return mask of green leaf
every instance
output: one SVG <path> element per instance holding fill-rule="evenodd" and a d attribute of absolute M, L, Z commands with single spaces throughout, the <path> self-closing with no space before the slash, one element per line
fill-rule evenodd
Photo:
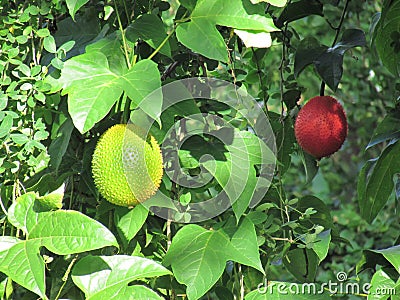
<path fill-rule="evenodd" d="M 277 155 L 279 172 L 283 175 L 289 168 L 291 163 L 291 154 L 293 151 L 293 146 L 295 142 L 295 138 L 293 126 L 293 122 L 291 118 L 285 118 L 283 121 L 280 115 L 275 113 L 269 112 L 269 116 L 272 128 L 275 135 L 277 148 Z M 286 97 L 290 97 L 290 94 L 294 93 L 288 93 Z M 297 97 L 295 94 L 293 97 Z"/>
<path fill-rule="evenodd" d="M 25 233 L 23 234 L 28 234 L 35 225 L 43 218 L 47 217 L 48 214 L 43 211 L 38 205 L 36 201 L 37 195 L 33 192 L 29 192 L 17 198 L 15 202 L 10 206 L 8 213 L 8 219 L 11 224 L 17 228 L 21 229 Z"/>
<path fill-rule="evenodd" d="M 229 259 L 245 265 L 250 266 L 264 273 L 264 270 L 261 263 L 260 259 L 260 255 L 258 250 L 257 237 L 254 225 L 248 218 L 244 218 L 241 224 L 237 230 L 234 234 L 231 240 L 231 245 L 230 249 L 227 254 L 228 258 Z"/>
<path fill-rule="evenodd" d="M 297 206 L 297 210 L 304 213 L 308 209 L 312 208 L 317 211 L 314 215 L 313 213 L 308 220 L 314 225 L 320 225 L 327 229 L 332 229 L 334 227 L 332 218 L 330 214 L 330 210 L 325 203 L 315 196 L 308 195 L 299 199 Z M 307 221 L 301 221 L 304 222 L 309 222 Z"/>
<path fill-rule="evenodd" d="M 186 23 L 182 23 L 177 27 L 176 34 L 179 41 L 188 48 L 209 58 L 225 62 L 228 62 L 228 56 L 227 47 L 222 36 L 218 31 L 215 26 L 220 25 L 242 30 L 249 30 L 267 32 L 276 31 L 277 29 L 273 23 L 272 19 L 256 14 L 248 14 L 244 7 L 241 0 L 233 0 L 228 2 L 224 0 L 217 0 L 212 3 L 206 0 L 199 0 L 190 17 L 190 22 Z"/>
<path fill-rule="evenodd" d="M 167 36 L 164 24 L 160 18 L 155 15 L 151 14 L 145 14 L 138 17 L 132 24 L 127 27 L 126 34 L 127 38 L 133 42 L 136 42 L 136 36 L 139 37 L 152 47 L 153 49 L 157 49 L 161 44 Z M 160 50 L 160 54 L 161 53 L 171 58 L 171 51 L 170 46 L 168 41 Z"/>
<path fill-rule="evenodd" d="M 277 21 L 278 27 L 281 28 L 284 24 L 312 15 L 318 15 L 323 16 L 323 5 L 320 1 L 314 0 L 302 0 L 295 2 L 293 2 L 286 6 L 279 17 Z"/>
<path fill-rule="evenodd" d="M 6 94 L 2 91 L 0 91 L 0 111 L 5 110 L 3 109 L 7 108 L 8 102 L 8 95 Z M 2 137 L 0 133 L 0 138 Z M 3 121 L 5 119 L 1 120 Z M 4 122 L 0 123 L 2 124 Z M 1 124 L 0 127 L 1 128 Z"/>
<path fill-rule="evenodd" d="M 181 5 L 191 11 L 195 8 L 197 1 L 198 0 L 182 0 L 180 1 L 179 1 Z"/>
<path fill-rule="evenodd" d="M 267 48 L 271 47 L 272 43 L 272 39 L 270 33 L 264 32 L 262 31 L 244 30 L 235 29 L 235 33 L 239 36 L 245 45 L 246 47 Z"/>
<path fill-rule="evenodd" d="M 108 246 L 113 246 L 118 247 L 118 244 L 113 234 L 105 227 L 100 223 L 79 212 L 75 211 L 58 210 L 50 213 L 45 218 L 41 218 L 37 225 L 32 228 L 28 236 L 28 240 L 39 240 L 42 246 L 44 246 L 50 251 L 59 255 L 64 255 L 78 253 L 97 249 Z"/>
<path fill-rule="evenodd" d="M 8 280 L 7 276 L 4 274 L 0 274 L 0 294 L 3 295 L 6 293 Z"/>
<path fill-rule="evenodd" d="M 389 293 L 381 293 L 381 291 L 394 291 L 395 283 L 386 272 L 382 269 L 379 269 L 373 276 L 371 280 L 371 285 L 369 289 L 368 300 L 382 300 L 391 298 Z"/>
<path fill-rule="evenodd" d="M 27 239 L 23 241 L 10 237 L 4 237 L 0 238 L 0 271 L 11 277 L 11 279 L 45 299 L 45 280 L 44 273 L 45 267 L 44 262 L 40 254 L 40 247 L 43 246 L 54 253 L 60 255 L 65 255 L 94 250 L 107 246 L 119 246 L 111 232 L 101 224 L 85 215 L 75 211 L 35 212 L 35 207 L 36 203 L 33 193 L 27 193 L 18 200 L 15 207 L 9 214 L 11 220 L 26 227 L 28 232 Z"/>
<path fill-rule="evenodd" d="M 375 130 L 373 135 L 369 143 L 366 148 L 367 149 L 385 141 L 393 139 L 400 139 L 400 122 L 399 111 L 395 110 L 388 113 L 385 117 L 382 122 L 380 122 Z"/>
<path fill-rule="evenodd" d="M 263 189 L 270 184 L 266 181 L 264 182 L 262 177 L 257 177 L 254 165 L 264 163 L 261 158 L 268 158 L 269 162 L 273 162 L 276 158 L 269 148 L 252 133 L 233 129 L 229 129 L 225 132 L 217 133 L 221 140 L 227 139 L 224 147 L 227 151 L 216 148 L 207 147 L 207 151 L 211 151 L 210 154 L 217 159 L 213 160 L 204 160 L 200 164 L 211 173 L 225 192 L 231 203 L 238 221 L 250 204 L 255 194 L 257 189 Z M 192 155 L 200 159 L 204 153 L 198 153 L 199 145 L 204 145 L 204 142 L 200 140 L 197 144 L 191 143 Z"/>
<path fill-rule="evenodd" d="M 230 260 L 250 266 L 264 273 L 260 260 L 255 229 L 250 220 L 244 218 L 238 229 L 234 232 L 231 241 L 223 231 L 207 230 L 197 225 L 190 224 L 183 227 L 174 237 L 171 245 L 167 253 L 164 258 L 163 264 L 167 266 L 171 264 L 174 275 L 178 282 L 185 284 L 187 288 L 188 299 L 198 299 L 203 295 L 215 284 L 222 274 L 226 266 L 226 262 Z"/>
<path fill-rule="evenodd" d="M 314 62 L 314 64 L 318 73 L 327 85 L 334 91 L 336 91 L 342 77 L 343 71 L 343 55 L 337 52 L 331 52 L 329 48 L 317 58 Z"/>
<path fill-rule="evenodd" d="M 320 44 L 318 40 L 313 37 L 309 37 L 302 40 L 296 51 L 294 70 L 296 78 L 306 66 L 312 63 L 315 65 L 316 69 L 321 77 L 333 91 L 336 91 L 343 74 L 343 56 L 346 51 L 354 47 L 361 46 L 365 46 L 366 41 L 364 32 L 358 29 L 348 29 L 343 32 L 342 39 L 332 47 L 330 48 Z"/>
<path fill-rule="evenodd" d="M 364 191 L 360 190 L 360 192 L 364 192 L 359 196 L 359 202 L 361 215 L 367 222 L 371 223 L 385 205 L 393 191 L 394 186 L 393 177 L 395 174 L 400 173 L 400 142 L 396 142 L 396 143 L 388 145 L 384 150 L 377 161 L 367 182 Z"/>
<path fill-rule="evenodd" d="M 54 38 L 54 37 L 50 35 L 46 37 L 45 36 L 43 43 L 43 47 L 44 45 L 45 50 L 51 53 L 55 53 L 57 52 L 55 39 Z"/>
<path fill-rule="evenodd" d="M 294 73 L 297 78 L 304 69 L 307 66 L 314 63 L 318 58 L 328 47 L 321 45 L 317 39 L 313 37 L 305 37 L 300 43 L 297 48 L 295 56 L 294 67 Z"/>
<path fill-rule="evenodd" d="M 74 128 L 71 118 L 67 118 L 60 126 L 57 131 L 57 135 L 53 138 L 51 143 L 48 149 L 48 152 L 50 156 L 50 164 L 49 162 L 50 167 L 56 170 L 57 172 L 60 165 L 70 143 L 71 136 Z"/>
<path fill-rule="evenodd" d="M 73 19 L 75 18 L 75 15 L 78 10 L 84 5 L 88 2 L 90 1 L 88 0 L 66 0 L 66 2 L 69 12 Z"/>
<path fill-rule="evenodd" d="M 22 241 L 12 237 L 0 237 L 0 272 L 4 273 L 17 283 L 29 290 L 35 293 L 44 299 L 48 299 L 45 294 L 46 289 L 45 286 L 45 265 L 43 260 L 39 253 L 39 249 L 40 245 L 39 241 Z"/>
<path fill-rule="evenodd" d="M 336 91 L 342 77 L 343 71 L 343 56 L 346 51 L 354 47 L 361 46 L 365 46 L 366 42 L 365 35 L 363 31 L 358 29 L 349 29 L 345 30 L 340 41 L 332 47 L 328 49 L 319 56 L 314 62 L 314 64 L 318 72 L 321 77 L 333 91 Z"/>
<path fill-rule="evenodd" d="M 359 29 L 348 29 L 343 32 L 341 40 L 332 47 L 329 51 L 337 52 L 338 53 L 342 55 L 348 50 L 355 47 L 361 47 L 366 45 L 366 39 L 365 35 L 363 31 Z"/>
<path fill-rule="evenodd" d="M 317 174 L 319 169 L 318 163 L 316 159 L 311 155 L 300 149 L 300 155 L 304 168 L 306 176 L 306 183 L 311 183 L 311 182 Z"/>
<path fill-rule="evenodd" d="M 88 131 L 98 122 L 105 117 L 125 90 L 127 96 L 132 100 L 134 107 L 139 106 L 143 98 L 160 87 L 161 82 L 158 70 L 156 64 L 150 60 L 142 60 L 136 64 L 129 70 L 120 66 L 113 66 L 120 68 L 111 70 L 108 59 L 103 53 L 96 51 L 92 51 L 75 57 L 65 62 L 61 74 L 60 81 L 64 90 L 62 94 L 68 94 L 68 109 L 76 128 L 83 133 Z M 143 111 L 155 119 L 158 119 L 162 105 L 162 97 L 156 93 L 153 98 L 152 106 L 142 107 Z"/>
<path fill-rule="evenodd" d="M 400 22 L 399 18 L 400 12 L 400 1 L 385 1 L 382 10 L 381 18 L 375 28 L 373 38 L 378 54 L 384 65 L 390 72 L 396 76 L 400 76 Z"/>
<path fill-rule="evenodd" d="M 46 38 L 44 37 L 50 36 L 51 33 L 50 33 L 49 29 L 45 28 L 43 28 L 38 30 L 37 29 L 37 33 L 36 31 L 37 36 L 41 38 Z"/>
<path fill-rule="evenodd" d="M 118 207 L 115 211 L 114 217 L 117 228 L 122 232 L 125 239 L 128 242 L 134 237 L 141 228 L 145 222 L 147 218 L 148 214 L 148 209 L 142 205 L 138 205 L 132 209 L 122 208 L 124 207 Z"/>
<path fill-rule="evenodd" d="M 270 4 L 274 6 L 280 7 L 284 7 L 286 5 L 287 1 L 288 0 L 251 0 L 251 3 L 256 4 L 261 2 L 265 2 Z"/>
<path fill-rule="evenodd" d="M 0 138 L 4 138 L 7 134 L 9 134 L 13 125 L 13 117 L 10 115 L 6 115 L 3 119 L 0 124 Z"/>
<path fill-rule="evenodd" d="M 101 39 L 102 39 L 108 30 L 108 26 L 106 24 L 101 31 L 100 24 L 100 20 L 98 16 L 98 11 L 94 8 L 87 7 L 89 8 L 84 10 L 84 14 L 76 16 L 74 21 L 70 16 L 56 23 L 58 28 L 54 36 L 56 44 L 59 48 L 66 43 L 71 43 L 73 40 L 75 43 L 74 47 L 67 53 L 67 58 L 79 55 L 85 52 L 85 46 Z M 54 55 L 48 56 L 44 55 L 43 60 L 48 63 Z M 114 37 L 113 40 L 118 43 L 120 43 L 118 39 Z"/>
<path fill-rule="evenodd" d="M 331 239 L 331 231 L 330 229 L 322 232 L 318 234 L 317 235 L 316 241 L 313 243 L 312 248 L 319 258 L 319 262 L 322 262 L 326 257 L 328 253 Z"/>
<path fill-rule="evenodd" d="M 295 277 L 295 278 L 302 282 L 313 282 L 315 278 L 319 261 L 317 254 L 313 250 L 305 248 L 296 248 L 298 249 L 291 250 L 284 256 L 283 261 L 284 264 L 291 274 L 292 273 Z"/>
<path fill-rule="evenodd" d="M 45 209 L 52 210 L 61 209 L 62 207 L 62 201 L 64 196 L 65 184 L 62 184 L 58 189 L 46 195 L 37 198 L 37 202 L 39 202 L 41 207 Z"/>
<path fill-rule="evenodd" d="M 230 243 L 228 237 L 220 231 L 209 231 L 197 225 L 190 224 L 183 227 L 174 237 L 171 245 L 167 253 L 164 258 L 163 264 L 172 266 L 173 273 L 178 282 L 185 284 L 187 287 L 186 293 L 189 300 L 198 299 L 208 291 L 218 280 L 221 276 L 225 268 L 227 257 L 226 250 Z"/>
<path fill-rule="evenodd" d="M 85 294 L 85 299 L 89 300 L 102 299 L 160 299 L 164 299 L 149 289 L 139 285 L 130 285 L 130 283 L 137 280 L 171 274 L 171 272 L 156 262 L 146 258 L 123 255 L 105 256 L 93 256 L 89 255 L 79 260 L 74 267 L 72 271 L 72 280 Z"/>
<path fill-rule="evenodd" d="M 400 273 L 400 245 L 399 245 L 388 248 L 377 250 L 367 250 L 369 251 L 383 255 L 386 259 L 386 260 L 390 262 L 393 267 Z"/>

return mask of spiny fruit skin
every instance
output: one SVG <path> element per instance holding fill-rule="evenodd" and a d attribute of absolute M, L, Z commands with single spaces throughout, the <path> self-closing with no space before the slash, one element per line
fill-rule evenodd
<path fill-rule="evenodd" d="M 342 106 L 340 104 L 335 98 L 328 96 L 316 96 L 308 101 L 301 109 L 298 114 L 295 124 L 295 135 L 299 144 L 303 149 L 306 152 L 318 159 L 328 156 L 338 151 L 346 139 L 348 128 L 346 116 Z"/>
<path fill-rule="evenodd" d="M 163 172 L 163 162 L 160 147 L 154 137 L 150 135 L 144 139 L 145 133 L 140 127 L 130 124 L 118 124 L 111 127 L 102 135 L 97 143 L 92 160 L 92 171 L 95 184 L 105 199 L 112 203 L 117 205 L 131 207 L 150 198 L 158 189 L 160 185 Z"/>

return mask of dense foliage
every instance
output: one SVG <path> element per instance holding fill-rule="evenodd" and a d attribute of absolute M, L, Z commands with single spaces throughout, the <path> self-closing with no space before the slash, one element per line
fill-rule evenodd
<path fill-rule="evenodd" d="M 398 299 L 400 292 L 400 246 L 398 206 L 400 193 L 400 1 L 300 0 L 123 0 L 107 1 L 71 0 L 0 1 L 0 141 L 0 201 L 0 293 L 4 299 L 278 299 L 323 299 L 333 297 L 344 299 Z M 153 198 L 133 208 L 112 205 L 100 195 L 93 181 L 91 161 L 95 146 L 101 134 L 114 124 L 131 122 L 148 130 L 163 146 L 164 174 L 160 190 Z M 342 103 L 348 119 L 348 137 L 341 149 L 330 157 L 317 160 L 301 150 L 294 136 L 294 122 L 301 105 L 316 95 L 332 95 Z M 315 283 L 320 293 L 295 292 L 304 283 Z M 358 290 L 331 289 L 327 282 L 358 285 Z M 230 205 L 219 211 L 222 202 L 207 203 L 222 194 Z M 369 291 L 360 287 L 369 283 Z"/>

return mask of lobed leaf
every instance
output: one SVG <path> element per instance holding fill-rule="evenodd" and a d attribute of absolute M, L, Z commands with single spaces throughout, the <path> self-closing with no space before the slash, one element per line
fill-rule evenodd
<path fill-rule="evenodd" d="M 171 272 L 156 262 L 146 258 L 123 255 L 105 256 L 93 256 L 89 255 L 79 260 L 74 267 L 72 271 L 72 280 L 85 294 L 86 299 L 90 300 L 101 299 L 108 299 L 112 300 L 125 299 L 163 299 L 154 292 L 144 286 L 138 285 L 130 285 L 131 282 L 142 279 L 171 274 Z"/>
<path fill-rule="evenodd" d="M 241 0 L 233 0 L 229 1 L 221 0 L 216 0 L 211 3 L 205 0 L 199 0 L 194 8 L 190 18 L 190 22 L 186 23 L 182 23 L 177 27 L 176 34 L 179 41 L 188 48 L 209 58 L 225 62 L 228 62 L 228 51 L 223 38 L 216 28 L 216 25 L 225 26 L 241 30 L 249 30 L 261 32 L 269 32 L 277 30 L 271 18 L 266 17 L 259 14 L 248 14 Z"/>

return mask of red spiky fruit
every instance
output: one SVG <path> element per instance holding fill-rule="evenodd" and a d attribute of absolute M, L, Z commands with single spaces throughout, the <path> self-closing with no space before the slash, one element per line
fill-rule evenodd
<path fill-rule="evenodd" d="M 345 140 L 347 135 L 348 127 L 345 113 L 342 106 L 335 98 L 328 96 L 316 96 L 308 101 L 301 109 L 298 114 L 295 124 L 295 135 L 298 142 L 305 152 L 306 152 L 318 159 L 332 154 L 339 150 Z"/>

